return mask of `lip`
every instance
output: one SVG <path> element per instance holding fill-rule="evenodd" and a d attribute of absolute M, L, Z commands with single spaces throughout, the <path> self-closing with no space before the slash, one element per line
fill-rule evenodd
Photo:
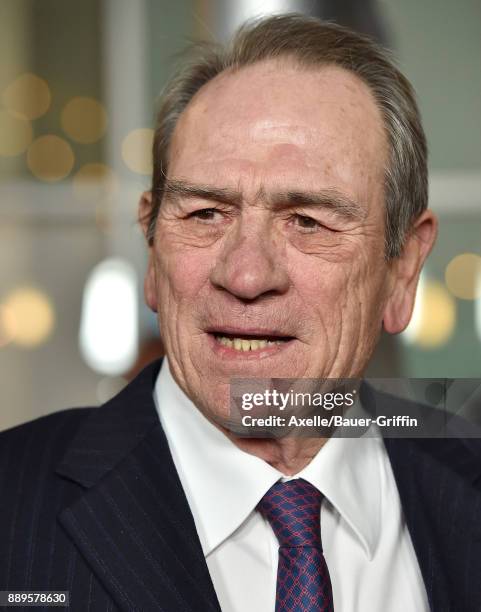
<path fill-rule="evenodd" d="M 254 327 L 250 328 L 241 328 L 237 326 L 223 326 L 206 328 L 206 332 L 211 335 L 225 335 L 241 337 L 249 336 L 253 338 L 282 338 L 294 339 L 294 336 L 281 331 L 275 328 Z"/>
<path fill-rule="evenodd" d="M 233 335 L 238 334 L 242 336 L 265 337 L 280 337 L 285 338 L 285 335 L 277 334 L 273 334 L 271 329 L 268 334 L 265 329 L 260 333 L 256 330 L 249 330 L 243 329 L 241 334 L 239 329 L 233 332 L 227 332 L 227 328 L 223 328 L 221 333 L 220 331 L 210 332 L 206 334 L 210 346 L 214 354 L 218 357 L 224 360 L 251 361 L 260 360 L 279 355 L 290 348 L 295 342 L 295 337 L 285 341 L 281 344 L 277 344 L 253 351 L 240 351 L 220 344 L 215 338 L 214 333 L 221 336 L 223 332 Z"/>

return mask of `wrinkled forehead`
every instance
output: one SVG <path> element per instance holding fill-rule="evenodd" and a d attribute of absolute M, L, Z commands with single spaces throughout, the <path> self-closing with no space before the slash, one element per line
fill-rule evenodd
<path fill-rule="evenodd" d="M 384 171 L 388 153 L 388 145 L 381 112 L 369 88 L 359 77 L 340 67 L 329 65 L 313 68 L 301 67 L 290 61 L 268 60 L 239 69 L 226 71 L 205 85 L 193 98 L 181 116 L 175 130 L 170 152 L 170 161 L 180 170 L 209 163 L 218 164 L 225 160 L 242 157 L 261 161 L 275 149 L 282 156 L 306 167 L 324 165 L 343 165 L 346 175 L 367 172 L 380 179 Z"/>

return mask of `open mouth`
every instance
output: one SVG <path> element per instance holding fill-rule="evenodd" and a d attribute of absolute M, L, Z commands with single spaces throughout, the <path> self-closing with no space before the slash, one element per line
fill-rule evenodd
<path fill-rule="evenodd" d="M 293 337 L 267 334 L 250 334 L 228 333 L 223 331 L 210 332 L 217 344 L 230 349 L 241 352 L 252 352 L 276 348 L 285 344 L 294 339 Z"/>

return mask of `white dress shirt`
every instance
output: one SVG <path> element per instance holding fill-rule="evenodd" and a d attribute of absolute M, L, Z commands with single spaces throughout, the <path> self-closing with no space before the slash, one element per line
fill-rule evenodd
<path fill-rule="evenodd" d="M 274 612 L 279 544 L 269 524 L 255 509 L 257 503 L 276 481 L 289 478 L 263 460 L 240 449 L 204 417 L 174 381 L 165 358 L 156 383 L 154 398 L 173 458 L 192 513 L 211 577 L 223 612 Z M 307 466 L 296 474 L 318 488 L 324 495 L 321 511 L 321 530 L 323 550 L 331 578 L 335 612 L 424 612 L 429 610 L 425 588 L 409 533 L 403 517 L 398 492 L 385 447 L 380 437 L 358 439 L 334 438 L 329 440 Z"/>

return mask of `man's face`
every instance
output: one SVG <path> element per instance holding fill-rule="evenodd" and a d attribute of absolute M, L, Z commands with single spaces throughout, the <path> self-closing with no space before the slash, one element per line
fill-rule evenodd
<path fill-rule="evenodd" d="M 227 416 L 229 383 L 231 377 L 355 377 L 362 373 L 379 335 L 391 281 L 391 269 L 384 259 L 384 171 L 389 153 L 381 115 L 367 86 L 351 73 L 335 67 L 309 70 L 284 62 L 269 61 L 218 76 L 196 95 L 178 121 L 171 148 L 168 174 L 169 186 L 161 204 L 146 282 L 147 302 L 157 313 L 162 337 L 175 379 L 200 409 L 212 416 Z"/>

